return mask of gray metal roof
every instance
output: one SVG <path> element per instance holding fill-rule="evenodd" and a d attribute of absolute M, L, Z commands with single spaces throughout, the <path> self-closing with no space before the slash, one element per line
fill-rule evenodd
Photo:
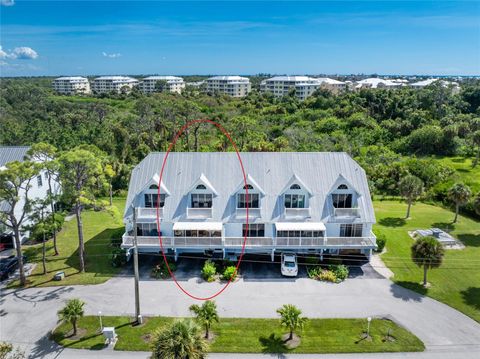
<path fill-rule="evenodd" d="M 30 148 L 29 146 L 0 146 L 0 167 L 3 166 L 8 163 L 14 161 L 18 161 L 22 162 L 27 153 Z"/>
<path fill-rule="evenodd" d="M 330 214 L 330 208 L 327 208 L 326 196 L 340 180 L 351 185 L 359 193 L 358 205 L 360 209 L 360 221 L 374 223 L 375 217 L 365 172 L 348 154 L 339 152 L 245 152 L 240 154 L 246 175 L 251 177 L 265 193 L 261 199 L 261 221 L 276 221 L 282 214 L 281 198 L 282 192 L 294 175 L 311 191 L 310 203 L 311 221 L 325 220 Z M 214 199 L 212 221 L 227 221 L 229 216 L 235 212 L 235 194 L 244 178 L 235 152 L 171 152 L 168 157 L 161 181 L 170 193 L 165 202 L 164 213 L 164 220 L 170 221 L 184 218 L 188 201 L 188 193 L 192 186 L 203 174 L 219 194 Z M 130 215 L 130 208 L 132 201 L 155 177 L 158 185 L 158 176 L 166 153 L 151 153 L 134 168 L 131 175 L 126 205 L 125 216 Z"/>

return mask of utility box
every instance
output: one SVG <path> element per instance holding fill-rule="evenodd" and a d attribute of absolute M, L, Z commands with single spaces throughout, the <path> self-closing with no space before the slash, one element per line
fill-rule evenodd
<path fill-rule="evenodd" d="M 64 279 L 65 277 L 65 273 L 62 271 L 58 271 L 60 272 L 56 272 L 56 274 L 55 274 L 53 279 L 56 281 L 60 281 Z"/>
<path fill-rule="evenodd" d="M 109 344 L 115 343 L 117 336 L 115 332 L 115 328 L 113 327 L 104 327 L 102 332 L 108 343 Z"/>

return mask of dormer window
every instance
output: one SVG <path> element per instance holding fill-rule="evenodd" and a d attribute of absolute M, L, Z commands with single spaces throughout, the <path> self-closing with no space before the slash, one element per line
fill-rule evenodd
<path fill-rule="evenodd" d="M 150 185 L 149 189 L 152 190 L 158 190 L 158 186 L 155 184 L 151 184 L 153 185 Z"/>
<path fill-rule="evenodd" d="M 336 208 L 353 208 L 353 195 L 346 184 L 340 184 L 337 188 L 332 195 L 332 203 L 335 209 Z"/>
<path fill-rule="evenodd" d="M 165 203 L 165 194 L 151 193 L 148 193 L 144 194 L 145 203 L 145 207 L 148 208 L 155 208 L 160 207 L 158 208 L 163 208 Z"/>
<path fill-rule="evenodd" d="M 205 190 L 207 189 L 205 185 L 201 184 L 200 184 L 196 186 L 196 190 Z"/>
<path fill-rule="evenodd" d="M 210 193 L 192 193 L 191 196 L 191 208 L 210 208 L 212 207 L 213 199 L 213 195 Z"/>
<path fill-rule="evenodd" d="M 342 184 L 338 186 L 337 189 L 340 190 L 348 190 L 348 186 L 344 184 Z"/>
<path fill-rule="evenodd" d="M 300 185 L 296 184 L 294 184 L 290 186 L 290 189 L 293 190 L 299 190 L 301 189 Z"/>
<path fill-rule="evenodd" d="M 243 209 L 247 208 L 247 204 L 248 202 L 248 208 L 251 209 L 256 208 L 260 208 L 260 194 L 256 192 L 254 188 L 251 184 L 246 184 L 248 185 L 244 185 L 242 190 L 238 193 L 237 194 L 237 208 L 239 209 Z M 247 195 L 246 191 L 248 188 L 248 195 Z M 248 201 L 247 202 L 247 197 L 248 197 Z"/>
<path fill-rule="evenodd" d="M 305 208 L 305 195 L 301 194 L 288 194 L 288 193 L 284 195 L 284 198 L 285 208 Z"/>

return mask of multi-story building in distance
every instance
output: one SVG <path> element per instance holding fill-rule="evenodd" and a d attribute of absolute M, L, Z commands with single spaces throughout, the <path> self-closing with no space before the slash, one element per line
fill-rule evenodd
<path fill-rule="evenodd" d="M 260 90 L 266 93 L 272 93 L 274 96 L 279 97 L 286 96 L 293 88 L 295 91 L 295 96 L 301 100 L 304 100 L 313 94 L 317 90 L 320 88 L 324 88 L 334 92 L 338 92 L 346 88 L 346 84 L 343 82 L 328 78 L 314 78 L 306 76 L 275 76 L 275 77 L 261 81 Z"/>
<path fill-rule="evenodd" d="M 138 85 L 139 81 L 131 77 L 125 76 L 100 76 L 102 77 L 95 78 L 92 83 L 91 88 L 94 93 L 119 92 L 129 92 L 133 87 Z"/>
<path fill-rule="evenodd" d="M 185 83 L 183 78 L 174 76 L 150 76 L 143 79 L 140 85 L 141 90 L 145 93 L 160 92 L 166 91 L 180 94 L 185 87 Z"/>
<path fill-rule="evenodd" d="M 60 77 L 53 80 L 52 83 L 53 89 L 57 92 L 61 94 L 71 95 L 72 94 L 86 94 L 90 93 L 90 85 L 88 79 L 84 77 L 74 76 L 69 77 Z"/>
<path fill-rule="evenodd" d="M 217 93 L 221 93 L 229 95 L 233 97 L 243 97 L 247 95 L 251 90 L 251 85 L 249 79 L 245 77 L 235 76 L 214 76 L 206 80 L 206 92 L 212 94 Z"/>

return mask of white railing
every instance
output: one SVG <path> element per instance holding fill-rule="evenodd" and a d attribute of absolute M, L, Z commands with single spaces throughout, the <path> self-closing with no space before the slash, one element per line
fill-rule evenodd
<path fill-rule="evenodd" d="M 261 217 L 261 213 L 260 208 L 249 208 L 248 211 L 248 217 L 251 218 L 257 218 Z M 247 209 L 245 208 L 237 208 L 236 211 L 236 217 L 239 218 L 246 218 L 247 216 Z"/>
<path fill-rule="evenodd" d="M 187 217 L 193 219 L 205 219 L 212 218 L 212 208 L 207 208 L 209 207 L 203 208 L 192 208 L 188 207 L 187 210 Z"/>
<path fill-rule="evenodd" d="M 246 247 L 271 247 L 274 245 L 274 241 L 272 237 L 247 237 L 245 244 Z M 224 237 L 224 243 L 225 247 L 242 247 L 245 240 L 245 237 Z"/>
<path fill-rule="evenodd" d="M 375 247 L 375 238 L 373 233 L 371 237 L 279 237 L 275 238 L 269 237 L 247 237 L 246 247 L 282 248 L 287 247 L 307 248 L 320 247 L 330 248 L 339 247 L 356 248 Z M 193 247 L 206 248 L 219 248 L 242 247 L 244 242 L 245 237 L 226 237 L 222 239 L 222 237 L 162 237 L 162 241 L 163 247 L 172 248 L 189 248 Z M 160 239 L 156 236 L 137 236 L 137 242 L 139 247 L 160 247 Z M 123 235 L 122 247 L 128 248 L 133 246 L 133 236 L 129 235 Z"/>
<path fill-rule="evenodd" d="M 157 216 L 157 208 L 152 208 L 138 207 L 137 214 L 138 218 L 156 218 Z M 158 213 L 159 217 L 163 217 L 163 208 L 158 208 Z"/>
<path fill-rule="evenodd" d="M 285 208 L 285 217 L 288 218 L 303 218 L 310 217 L 310 208 Z"/>
<path fill-rule="evenodd" d="M 302 237 L 304 238 L 298 237 L 276 237 L 276 246 L 279 247 L 318 247 L 324 245 L 324 237 Z"/>
<path fill-rule="evenodd" d="M 356 218 L 360 217 L 359 210 L 358 208 L 334 208 L 334 216 L 337 218 Z"/>

